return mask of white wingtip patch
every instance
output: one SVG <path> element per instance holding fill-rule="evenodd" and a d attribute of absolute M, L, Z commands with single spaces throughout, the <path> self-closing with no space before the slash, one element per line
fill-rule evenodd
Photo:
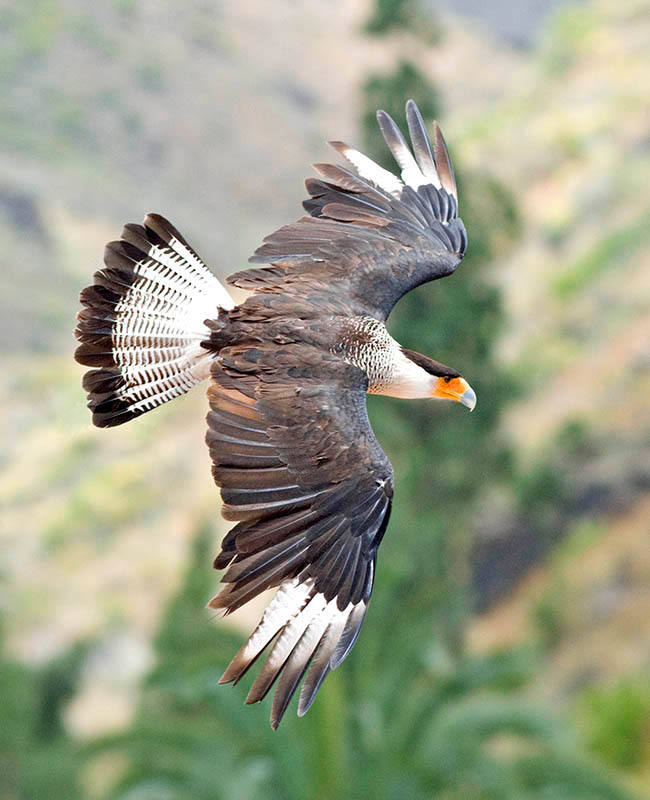
<path fill-rule="evenodd" d="M 282 630 L 259 674 L 253 683 L 246 699 L 246 703 L 256 702 L 265 694 L 268 686 L 275 678 L 291 654 L 309 625 L 323 612 L 327 603 L 322 593 L 316 593 L 299 614 L 292 617 Z"/>
<path fill-rule="evenodd" d="M 314 591 L 314 580 L 296 577 L 281 584 L 255 630 L 236 655 L 220 679 L 219 684 L 237 682 L 272 641 L 273 646 L 247 695 L 246 703 L 254 703 L 263 699 L 276 679 L 280 675 L 273 702 L 271 718 L 272 726 L 277 727 L 300 681 L 304 677 L 297 713 L 302 716 L 311 705 L 327 673 L 340 664 L 353 646 L 366 610 L 366 603 L 361 601 L 355 605 L 349 603 L 343 611 L 338 608 L 336 597 L 328 601 L 322 593 Z"/>
<path fill-rule="evenodd" d="M 371 181 L 377 186 L 387 192 L 398 197 L 400 196 L 403 188 L 403 183 L 397 176 L 385 169 L 357 150 L 346 145 L 342 145 L 335 148 L 357 169 L 359 175 L 364 178 Z"/>
<path fill-rule="evenodd" d="M 300 582 L 298 577 L 281 584 L 264 613 L 260 622 L 249 638 L 238 652 L 220 679 L 219 683 L 227 683 L 236 679 L 261 652 L 285 625 L 300 614 L 313 588 L 313 582 L 309 580 Z"/>

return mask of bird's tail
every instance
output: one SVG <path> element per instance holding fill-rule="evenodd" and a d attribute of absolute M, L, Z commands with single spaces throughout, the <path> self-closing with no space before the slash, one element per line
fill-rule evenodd
<path fill-rule="evenodd" d="M 200 343 L 209 338 L 210 331 L 203 321 L 216 318 L 219 309 L 232 309 L 235 302 L 178 231 L 160 215 L 148 214 L 143 225 L 127 224 L 119 240 L 106 245 L 104 258 L 105 268 L 95 273 L 93 284 L 82 291 L 81 302 L 84 307 L 77 315 L 78 323 L 74 334 L 80 343 L 74 356 L 79 363 L 95 368 L 85 374 L 83 381 L 95 425 L 101 427 L 115 426 L 128 421 L 184 393 L 209 376 L 210 362 L 213 356 Z"/>

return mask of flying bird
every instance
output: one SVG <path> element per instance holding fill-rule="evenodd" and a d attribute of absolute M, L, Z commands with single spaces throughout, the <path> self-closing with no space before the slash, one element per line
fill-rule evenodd
<path fill-rule="evenodd" d="M 209 379 L 208 443 L 215 482 L 221 489 L 224 518 L 236 523 L 225 537 L 215 563 L 225 585 L 208 606 L 231 613 L 270 587 L 277 590 L 255 630 L 232 660 L 219 682 L 238 682 L 268 647 L 268 655 L 248 693 L 246 703 L 261 701 L 277 681 L 271 712 L 271 726 L 276 729 L 302 679 L 297 714 L 305 715 L 329 671 L 346 659 L 359 634 L 372 593 L 377 551 L 388 524 L 393 494 L 393 471 L 370 426 L 365 404 L 368 393 L 404 398 L 441 398 L 475 408 L 476 394 L 455 369 L 399 345 L 384 325 L 394 305 L 412 288 L 453 273 L 466 252 L 466 232 L 458 213 L 457 189 L 445 141 L 435 122 L 431 141 L 413 100 L 405 106 L 412 150 L 388 113 L 377 111 L 378 125 L 402 175 L 397 177 L 342 141 L 329 142 L 349 166 L 315 163 L 316 176 L 306 180 L 305 216 L 267 236 L 249 261 L 257 265 L 229 276 L 228 283 L 252 293 L 237 305 L 179 231 L 159 214 L 147 214 L 142 225 L 126 224 L 119 240 L 105 245 L 104 266 L 81 294 L 82 310 L 78 313 L 76 361 L 92 368 L 82 378 L 95 426 L 112 427 L 134 419 Z"/>

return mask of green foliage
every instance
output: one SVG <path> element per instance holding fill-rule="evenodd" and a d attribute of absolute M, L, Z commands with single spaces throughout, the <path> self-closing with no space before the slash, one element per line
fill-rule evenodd
<path fill-rule="evenodd" d="M 616 268 L 619 264 L 632 257 L 650 238 L 650 210 L 646 210 L 632 224 L 609 233 L 553 281 L 552 288 L 559 299 L 568 299 L 576 293 L 588 287 L 592 281 L 607 269 Z"/>
<path fill-rule="evenodd" d="M 3 7 L 1 20 L 3 29 L 11 34 L 11 46 L 10 51 L 15 59 L 19 59 L 24 64 L 30 59 L 43 56 L 53 44 L 62 29 L 64 21 L 62 11 L 58 4 L 47 0 L 32 0 L 28 3 L 9 4 Z"/>
<path fill-rule="evenodd" d="M 418 0 L 376 0 L 372 13 L 364 27 L 365 32 L 374 35 L 382 36 L 397 31 L 409 31 L 428 43 L 434 43 L 439 37 L 440 33 L 431 13 L 424 12 Z"/>
<path fill-rule="evenodd" d="M 585 691 L 578 704 L 578 719 L 589 748 L 606 762 L 621 769 L 637 769 L 650 763 L 650 688 L 646 674 L 635 678 L 628 678 L 613 686 L 591 688 Z"/>
<path fill-rule="evenodd" d="M 135 77 L 141 87 L 147 91 L 155 94 L 163 91 L 165 83 L 161 64 L 154 63 L 149 61 L 145 61 L 137 66 L 135 70 Z"/>
<path fill-rule="evenodd" d="M 217 678 L 241 638 L 196 613 L 211 593 L 215 577 L 208 565 L 214 538 L 209 525 L 197 530 L 190 563 L 181 589 L 166 610 L 156 644 L 158 662 L 144 686 L 141 704 L 134 725 L 123 735 L 99 740 L 86 749 L 86 762 L 113 752 L 126 760 L 126 767 L 103 800 L 189 799 L 300 800 L 305 797 L 392 800 L 397 797 L 496 800 L 560 797 L 554 788 L 561 785 L 567 797 L 620 800 L 625 797 L 592 763 L 585 762 L 568 731 L 556 720 L 511 693 L 530 677 L 531 656 L 523 651 L 502 651 L 486 656 L 453 658 L 418 636 L 431 625 L 415 607 L 407 621 L 401 614 L 381 619 L 373 613 L 374 626 L 364 628 L 363 643 L 341 669 L 329 676 L 314 707 L 303 720 L 289 714 L 276 734 L 266 723 L 267 709 L 243 706 L 246 687 L 217 686 Z"/>
<path fill-rule="evenodd" d="M 374 34 L 383 34 L 399 28 L 408 28 L 410 23 L 413 11 L 413 0 L 377 0 L 370 18 L 366 23 L 364 28 L 367 33 Z"/>
<path fill-rule="evenodd" d="M 582 50 L 589 44 L 595 30 L 596 19 L 594 9 L 589 6 L 569 5 L 565 7 L 559 7 L 555 13 L 549 28 L 550 34 L 547 38 L 547 45 L 542 56 L 542 68 L 547 75 L 560 78 L 573 66 Z"/>
<path fill-rule="evenodd" d="M 130 18 L 134 16 L 137 6 L 137 0 L 113 0 L 113 4 L 118 13 L 126 18 Z"/>
<path fill-rule="evenodd" d="M 552 591 L 545 592 L 532 609 L 531 620 L 537 642 L 544 651 L 552 650 L 560 643 L 566 630 L 565 625 L 566 598 L 565 594 L 558 590 L 558 586 L 554 582 Z"/>
<path fill-rule="evenodd" d="M 66 503 L 49 519 L 42 532 L 43 541 L 49 548 L 56 548 L 76 538 L 83 539 L 89 535 L 88 520 L 95 520 L 92 532 L 98 544 L 114 531 L 149 511 L 155 498 L 151 487 L 146 483 L 137 467 L 117 462 L 102 469 L 98 466 L 92 473 L 79 478 Z"/>
<path fill-rule="evenodd" d="M 571 490 L 573 476 L 579 475 L 585 464 L 596 456 L 602 446 L 596 438 L 589 422 L 579 416 L 568 419 L 559 429 L 551 441 L 538 450 L 535 461 L 531 465 L 518 467 L 513 472 L 511 480 L 519 513 L 538 529 L 542 536 L 547 533 L 555 537 L 558 530 L 564 529 L 574 511 L 574 497 Z"/>
<path fill-rule="evenodd" d="M 437 630 L 453 648 L 457 647 L 463 622 L 464 594 L 457 588 L 463 577 L 469 513 L 487 473 L 497 479 L 508 471 L 509 453 L 494 434 L 499 415 L 513 387 L 497 366 L 490 352 L 504 318 L 498 292 L 481 278 L 480 268 L 509 243 L 517 230 L 517 215 L 511 197 L 493 178 L 478 180 L 472 191 L 473 204 L 464 202 L 471 193 L 463 191 L 463 175 L 458 174 L 460 206 L 470 237 L 469 252 L 455 274 L 442 282 L 418 288 L 399 303 L 389 321 L 391 332 L 400 342 L 457 368 L 476 390 L 479 404 L 471 416 L 458 407 L 424 401 L 406 403 L 379 398 L 369 404 L 374 428 L 395 467 L 397 476 L 396 503 L 391 529 L 413 532 L 396 542 L 389 533 L 381 549 L 379 580 L 394 582 L 390 589 L 392 596 L 418 585 L 418 605 L 438 621 Z M 404 101 L 412 96 L 427 121 L 439 114 L 437 94 L 424 75 L 408 62 L 401 62 L 389 75 L 373 76 L 366 82 L 363 121 L 364 152 L 387 168 L 396 169 L 376 123 L 375 108 L 384 108 L 406 130 Z"/>
<path fill-rule="evenodd" d="M 588 518 L 580 520 L 566 531 L 562 540 L 555 545 L 548 559 L 551 579 L 533 607 L 531 620 L 537 643 L 545 650 L 553 650 L 570 632 L 571 628 L 578 624 L 582 612 L 577 602 L 573 587 L 572 576 L 581 557 L 606 531 L 605 527 L 597 521 Z M 549 537 L 548 529 L 541 528 L 539 535 Z M 559 527 L 556 520 L 555 531 Z"/>
<path fill-rule="evenodd" d="M 87 125 L 85 111 L 74 99 L 61 96 L 57 103 L 52 105 L 52 118 L 55 131 L 62 139 L 77 146 L 88 146 L 90 131 Z"/>
<path fill-rule="evenodd" d="M 38 713 L 34 715 L 35 725 L 35 732 L 38 738 L 44 741 L 53 741 L 64 736 L 64 730 L 62 722 L 62 714 L 65 704 L 74 696 L 81 673 L 82 667 L 89 649 L 89 642 L 78 642 L 60 656 L 47 662 L 36 674 L 36 688 L 39 699 Z"/>
<path fill-rule="evenodd" d="M 558 470 L 555 463 L 541 459 L 526 471 L 517 473 L 514 478 L 514 485 L 515 493 L 520 510 L 530 521 L 543 528 L 553 524 L 558 512 L 566 497 L 566 484 L 564 470 Z"/>
<path fill-rule="evenodd" d="M 568 214 L 563 214 L 562 216 L 551 219 L 540 225 L 540 235 L 545 245 L 552 250 L 559 252 L 568 240 L 573 230 L 575 222 L 573 218 Z"/>
<path fill-rule="evenodd" d="M 115 58 L 119 50 L 119 39 L 109 35 L 106 26 L 101 24 L 92 13 L 90 14 L 78 14 L 70 15 L 66 20 L 67 31 L 74 36 L 86 47 L 92 50 L 96 56 L 107 56 Z"/>
<path fill-rule="evenodd" d="M 73 695 L 87 648 L 86 644 L 79 644 L 41 669 L 32 669 L 11 661 L 0 651 L 0 711 L 2 718 L 0 729 L 0 797 L 29 800 L 46 797 L 50 800 L 73 800 L 82 798 L 76 776 L 81 762 L 78 747 L 64 732 L 62 724 L 62 712 L 66 701 Z"/>
<path fill-rule="evenodd" d="M 566 458 L 574 462 L 579 461 L 584 462 L 585 459 L 594 455 L 596 451 L 596 444 L 594 440 L 594 434 L 593 427 L 589 421 L 580 417 L 571 417 L 564 422 L 556 435 L 555 439 L 557 443 L 561 447 Z"/>
<path fill-rule="evenodd" d="M 402 60 L 393 71 L 383 75 L 376 74 L 369 77 L 364 84 L 363 95 L 362 125 L 364 152 L 375 161 L 388 169 L 395 170 L 393 160 L 379 131 L 376 119 L 376 110 L 382 108 L 390 114 L 401 126 L 405 127 L 405 115 L 404 106 L 407 98 L 415 99 L 425 120 L 432 120 L 439 112 L 439 102 L 437 93 L 426 77 L 411 61 Z"/>
<path fill-rule="evenodd" d="M 585 518 L 580 520 L 568 529 L 564 538 L 554 550 L 552 560 L 554 564 L 567 570 L 571 570 L 576 561 L 592 546 L 607 533 L 607 527 L 598 519 Z"/>

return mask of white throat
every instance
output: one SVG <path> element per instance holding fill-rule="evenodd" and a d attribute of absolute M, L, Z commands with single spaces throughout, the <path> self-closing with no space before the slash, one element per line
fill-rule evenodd
<path fill-rule="evenodd" d="M 403 354 L 400 346 L 395 342 L 392 355 L 393 359 L 392 381 L 388 384 L 377 388 L 376 392 L 383 395 L 406 399 L 431 398 L 438 379 L 425 370 Z"/>

